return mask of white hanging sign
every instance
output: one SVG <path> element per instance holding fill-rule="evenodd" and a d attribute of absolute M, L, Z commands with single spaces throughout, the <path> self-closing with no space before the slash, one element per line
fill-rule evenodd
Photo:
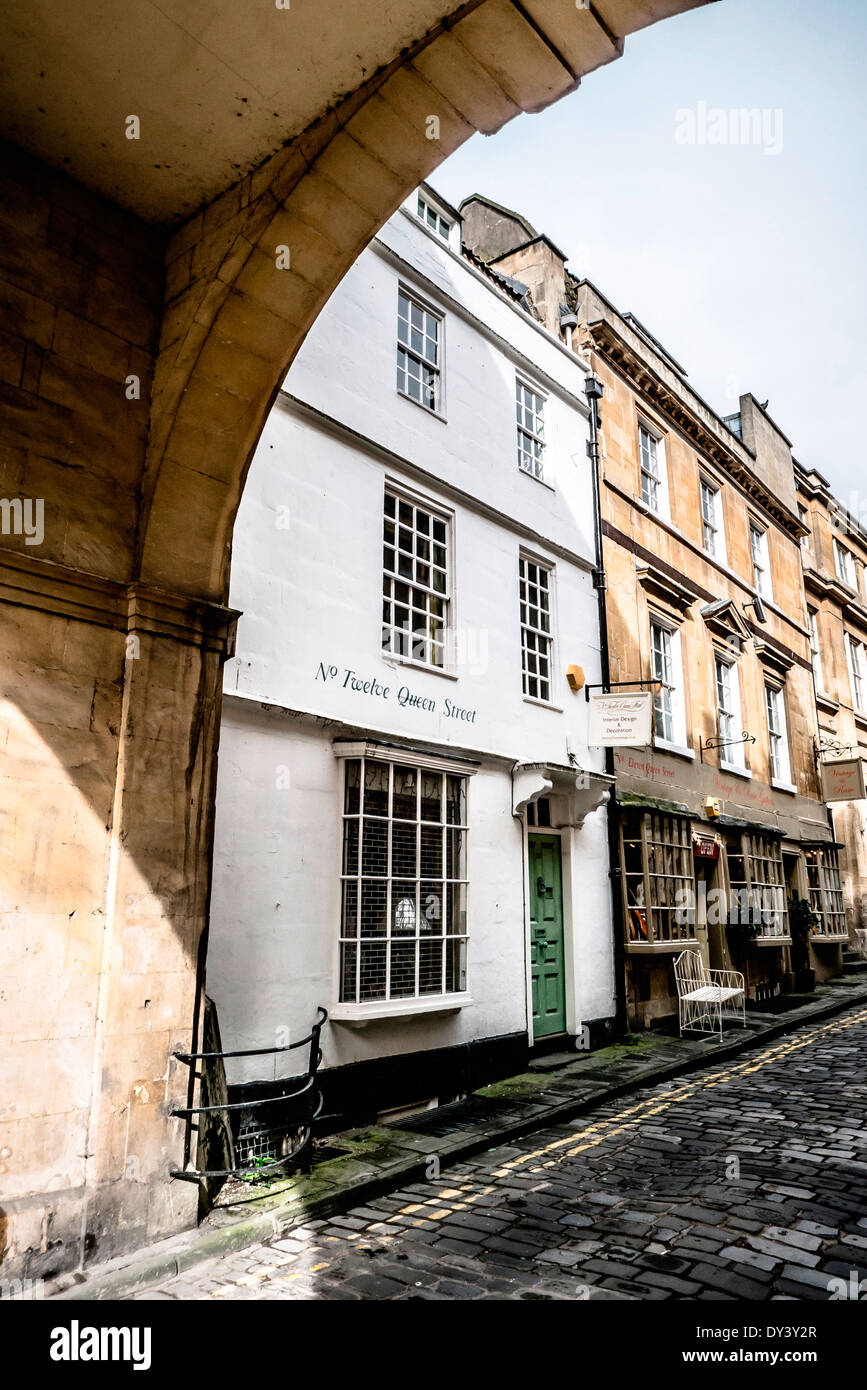
<path fill-rule="evenodd" d="M 591 692 L 589 700 L 588 745 L 595 747 L 645 747 L 650 745 L 653 704 L 653 696 L 650 692 L 622 693 Z"/>

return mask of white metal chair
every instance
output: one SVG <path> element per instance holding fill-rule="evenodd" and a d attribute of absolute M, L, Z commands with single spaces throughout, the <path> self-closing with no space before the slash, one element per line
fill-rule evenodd
<path fill-rule="evenodd" d="M 682 1037 L 684 1030 L 718 1034 L 722 1042 L 724 1014 L 739 1019 L 746 1028 L 744 976 L 740 972 L 723 970 L 708 970 L 699 951 L 686 950 L 675 959 L 674 968 L 679 1007 L 679 1030 Z"/>

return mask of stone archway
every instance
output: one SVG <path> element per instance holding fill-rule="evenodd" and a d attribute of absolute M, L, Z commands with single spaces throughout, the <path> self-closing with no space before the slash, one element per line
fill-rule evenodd
<path fill-rule="evenodd" d="M 24 344 L 14 390 L 4 487 L 32 497 L 43 486 L 53 508 L 51 535 L 37 558 L 21 536 L 0 547 L 3 683 L 2 925 L 16 985 L 7 1064 L 11 1074 L 0 1147 L 2 1274 L 47 1275 L 89 1258 L 105 1258 L 194 1221 L 196 1190 L 167 1181 L 168 1170 L 182 1161 L 181 1127 L 169 1114 L 185 1097 L 186 1073 L 170 1060 L 173 1048 L 189 1044 L 206 921 L 221 664 L 231 644 L 232 614 L 225 608 L 232 527 L 250 457 L 283 375 L 328 296 L 371 237 L 413 187 L 476 130 L 492 132 L 521 111 L 540 110 L 576 86 L 585 73 L 619 56 L 627 33 L 708 0 L 469 0 L 392 57 L 297 136 L 167 237 L 79 187 L 30 165 L 15 218 L 42 239 L 46 260 L 35 270 L 13 245 L 2 323 Z M 131 373 L 143 386 L 136 414 L 123 414 L 122 391 Z"/>

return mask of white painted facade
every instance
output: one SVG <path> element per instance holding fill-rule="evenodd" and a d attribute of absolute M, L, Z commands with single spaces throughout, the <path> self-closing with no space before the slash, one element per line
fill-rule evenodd
<path fill-rule="evenodd" d="M 320 1003 L 331 1013 L 322 1041 L 326 1067 L 530 1032 L 532 1019 L 526 813 L 514 808 L 540 793 L 567 793 L 549 802 L 562 844 L 565 1030 L 613 1016 L 615 994 L 602 751 L 586 747 L 587 703 L 567 685 L 566 666 L 580 665 L 590 682 L 600 680 L 597 605 L 592 583 L 593 513 L 583 385 L 587 366 L 459 252 L 456 226 L 449 245 L 419 222 L 412 201 L 397 212 L 349 272 L 312 330 L 287 377 L 256 450 L 234 532 L 230 604 L 240 610 L 236 655 L 225 667 L 207 989 L 217 1005 L 224 1049 L 264 1047 L 306 1033 Z M 467 774 L 466 987 L 420 998 L 341 1000 L 340 946 L 344 763 L 337 755 L 344 741 L 405 748 L 405 762 L 449 759 Z M 383 515 L 387 488 L 442 519 L 447 525 L 451 633 L 443 671 L 382 651 Z M 441 411 L 433 413 L 395 388 L 399 286 L 440 314 Z M 523 694 L 518 567 L 521 556 L 551 568 L 553 623 L 550 698 L 534 701 Z M 544 397 L 544 482 L 519 470 L 516 433 L 516 373 Z M 230 1069 L 229 1082 L 278 1077 L 298 1068 L 281 1061 Z"/>

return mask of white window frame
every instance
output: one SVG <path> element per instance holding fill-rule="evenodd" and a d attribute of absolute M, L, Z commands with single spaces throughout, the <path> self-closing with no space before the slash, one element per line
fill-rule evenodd
<path fill-rule="evenodd" d="M 720 651 L 714 651 L 714 686 L 716 699 L 718 736 L 720 740 L 739 739 L 743 733 L 743 719 L 737 662 L 726 657 Z M 743 742 L 736 742 L 718 750 L 721 769 L 740 774 L 746 774 L 745 746 Z M 727 690 L 721 691 L 721 674 L 724 670 Z M 723 706 L 723 696 L 728 700 L 728 707 Z"/>
<path fill-rule="evenodd" d="M 725 565 L 727 560 L 722 493 L 722 487 L 704 474 L 700 474 L 700 506 L 702 525 L 702 546 L 705 553 L 719 563 Z M 708 516 L 705 505 L 706 495 L 709 495 L 711 516 Z M 711 545 L 707 544 L 709 532 L 711 537 Z"/>
<path fill-rule="evenodd" d="M 670 515 L 665 436 L 642 416 L 638 418 L 639 487 L 641 504 L 650 512 L 668 522 Z M 644 436 L 654 447 L 645 449 Z M 656 468 L 655 474 L 651 462 Z"/>
<path fill-rule="evenodd" d="M 419 189 L 416 194 L 414 205 L 414 214 L 423 225 L 448 246 L 451 241 L 451 235 L 454 224 L 454 219 L 446 215 L 438 205 Z"/>
<path fill-rule="evenodd" d="M 439 418 L 444 418 L 444 358 L 445 314 L 406 284 L 399 281 L 396 346 L 396 388 L 400 396 Z M 415 378 L 409 368 L 411 362 L 419 366 L 420 399 L 416 398 L 409 389 L 409 382 Z M 412 309 L 422 316 L 421 333 L 422 347 L 413 347 L 413 332 L 419 333 L 419 326 L 413 323 Z M 431 358 L 427 345 L 432 339 L 427 327 L 436 324 L 436 354 Z M 402 315 L 403 300 L 410 306 L 409 317 Z M 424 399 L 425 394 L 429 394 L 432 385 L 433 401 Z M 407 340 L 402 342 L 402 333 Z"/>
<path fill-rule="evenodd" d="M 818 629 L 819 610 L 808 607 L 808 622 L 810 637 L 811 664 L 816 692 L 820 692 L 824 690 L 820 643 Z"/>
<path fill-rule="evenodd" d="M 752 564 L 753 586 L 760 597 L 769 601 L 773 601 L 773 589 L 770 564 L 770 555 L 767 529 L 751 517 L 749 523 L 751 560 Z M 758 540 L 758 548 L 755 541 Z"/>
<path fill-rule="evenodd" d="M 769 749 L 770 775 L 771 785 L 781 789 L 793 791 L 790 750 L 789 746 L 785 691 L 784 687 L 765 681 L 765 702 Z"/>
<path fill-rule="evenodd" d="M 341 770 L 340 788 L 341 808 L 340 920 L 338 925 L 337 988 L 338 1003 L 330 1010 L 331 1019 L 348 1021 L 429 1012 L 473 1002 L 468 994 L 469 892 L 468 840 L 470 780 L 475 769 L 447 759 L 374 743 L 347 744 L 336 750 Z M 451 894 L 457 902 L 457 923 L 463 918 L 463 931 L 448 930 L 441 918 L 440 932 L 424 930 L 422 918 L 431 923 L 431 903 L 422 904 L 423 885 L 441 884 L 439 910 L 447 899 L 447 884 L 464 891 Z M 385 977 L 383 997 L 361 998 L 363 954 L 359 947 L 385 944 Z M 387 815 L 366 814 L 363 794 L 366 763 L 381 765 L 389 783 Z M 385 883 L 385 932 L 377 935 L 362 932 L 364 903 L 363 882 Z M 407 944 L 414 940 L 414 994 L 393 994 L 393 943 Z M 426 940 L 442 940 L 440 991 L 419 993 L 422 960 L 421 943 Z M 365 820 L 384 826 L 385 874 L 364 873 Z M 395 775 L 399 769 L 412 769 L 416 772 L 415 817 L 394 816 Z M 395 826 L 415 826 L 415 874 L 394 872 Z M 422 779 L 426 776 L 441 777 L 440 820 L 422 820 Z M 439 827 L 442 832 L 440 874 L 422 875 L 425 827 L 430 831 Z M 448 820 L 448 778 L 457 776 L 463 783 L 463 819 Z M 410 882 L 415 883 L 412 897 L 414 933 L 394 930 Z M 447 942 L 463 942 L 454 971 L 463 988 L 451 990 L 444 989 L 448 969 Z M 348 810 L 347 779 L 349 764 L 359 762 L 360 793 L 357 812 Z M 448 832 L 462 832 L 456 843 L 462 873 L 448 876 Z M 347 976 L 347 947 L 356 947 L 352 970 L 355 986 L 349 998 L 344 986 Z M 348 822 L 358 822 L 357 837 L 346 831 Z M 347 921 L 355 912 L 353 929 L 347 930 Z M 346 889 L 345 884 L 357 884 L 355 895 Z"/>
<path fill-rule="evenodd" d="M 860 712 L 867 712 L 867 650 L 864 643 L 857 639 L 850 633 L 845 633 L 845 639 L 853 705 L 853 709 Z"/>
<path fill-rule="evenodd" d="M 691 757 L 695 756 L 686 746 L 686 719 L 681 634 L 679 626 L 661 614 L 651 610 L 650 626 L 651 679 L 667 683 L 654 692 L 653 725 L 654 746 Z M 664 728 L 667 717 L 672 737 L 659 732 L 657 722 L 661 715 Z M 667 677 L 659 657 L 663 655 L 667 646 L 669 667 Z M 667 643 L 657 644 L 655 632 L 666 635 Z"/>
<path fill-rule="evenodd" d="M 835 570 L 838 579 L 848 587 L 857 591 L 857 576 L 854 555 L 838 538 L 834 537 Z"/>
<path fill-rule="evenodd" d="M 516 373 L 515 383 L 516 434 L 518 467 L 520 472 L 550 486 L 550 479 L 546 476 L 547 454 L 546 423 L 546 411 L 548 396 L 534 381 L 520 373 Z"/>
<path fill-rule="evenodd" d="M 555 704 L 555 567 L 551 564 L 528 552 L 522 550 L 519 555 L 519 603 L 522 685 L 524 699 L 531 703 L 551 706 Z M 537 590 L 540 598 L 547 595 L 547 610 L 542 603 L 531 603 L 533 589 Z M 531 568 L 547 579 L 542 587 L 530 572 Z M 533 693 L 532 687 L 535 681 L 538 691 L 547 683 L 547 694 Z M 542 620 L 547 613 L 547 630 Z M 547 675 L 541 673 L 547 668 Z"/>
<path fill-rule="evenodd" d="M 448 674 L 453 654 L 449 638 L 453 599 L 453 517 L 422 497 L 418 497 L 387 480 L 383 492 L 383 521 L 381 654 L 384 659 L 422 667 L 427 670 Z M 401 547 L 402 532 L 408 532 L 412 550 Z M 443 572 L 444 589 L 435 588 L 435 575 Z M 397 621 L 398 615 L 404 613 L 409 625 Z M 406 507 L 411 509 L 411 521 L 404 520 Z M 417 614 L 424 618 L 423 627 L 417 627 Z M 412 571 L 411 576 L 401 572 L 401 564 Z M 427 518 L 428 530 L 420 521 L 420 517 Z M 392 515 L 388 506 L 392 500 L 394 505 Z M 437 602 L 442 613 L 436 614 Z M 440 563 L 443 550 L 445 563 Z"/>

